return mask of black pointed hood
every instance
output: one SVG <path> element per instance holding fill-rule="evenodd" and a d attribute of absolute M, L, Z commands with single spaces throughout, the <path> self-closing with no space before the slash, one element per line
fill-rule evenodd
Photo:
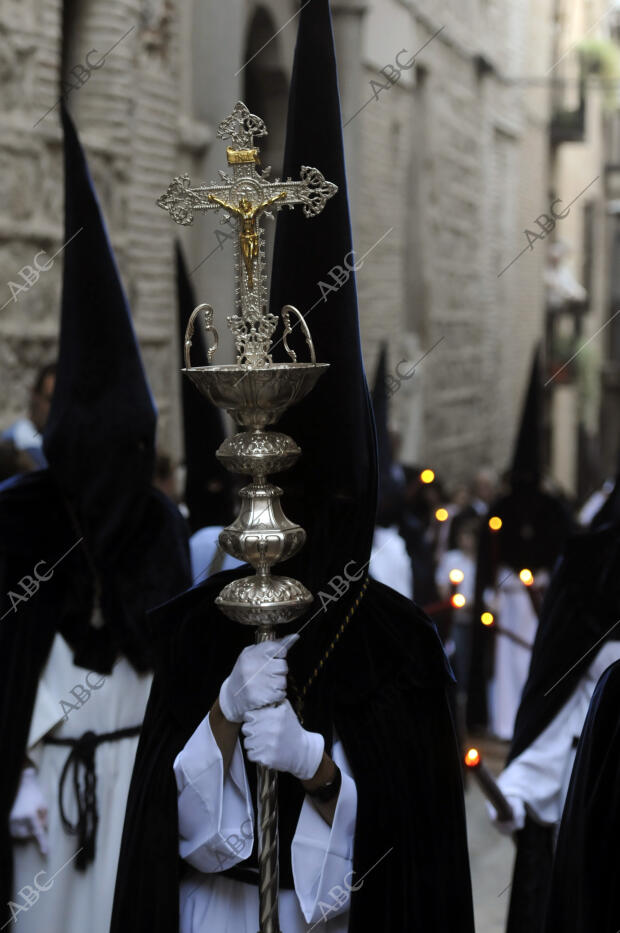
<path fill-rule="evenodd" d="M 307 219 L 300 209 L 282 211 L 278 216 L 271 291 L 271 312 L 277 315 L 286 302 L 297 306 L 305 318 L 313 338 L 317 361 L 331 366 L 304 401 L 288 410 L 276 427 L 293 437 L 303 450 L 299 462 L 283 478 L 285 511 L 307 530 L 307 541 L 297 558 L 277 568 L 296 576 L 315 593 L 351 561 L 364 570 L 370 555 L 376 507 L 377 459 L 373 418 L 362 358 L 352 244 L 336 65 L 329 6 L 324 0 L 315 0 L 302 6 L 290 93 L 283 177 L 298 177 L 301 165 L 316 166 L 338 189 L 319 216 Z M 306 359 L 301 329 L 297 326 L 293 338 L 300 360 Z M 334 273 L 343 284 L 335 284 L 331 270 L 343 269 Z"/>
<path fill-rule="evenodd" d="M 190 514 L 190 525 L 192 532 L 209 525 L 225 525 L 233 519 L 231 474 L 219 462 L 215 456 L 215 452 L 226 436 L 221 412 L 207 399 L 197 392 L 186 376 L 181 375 L 181 389 L 186 475 L 184 499 Z M 188 274 L 181 247 L 178 241 L 175 246 L 179 333 L 182 364 L 184 368 L 184 339 L 189 318 L 197 303 Z M 192 365 L 206 365 L 207 358 L 202 331 L 198 327 L 193 336 Z"/>
<path fill-rule="evenodd" d="M 511 470 L 511 484 L 513 489 L 519 486 L 538 486 L 542 475 L 542 412 L 543 408 L 541 366 L 541 353 L 539 345 L 535 350 L 532 363 L 529 383 L 522 411 L 520 426 L 515 445 Z"/>
<path fill-rule="evenodd" d="M 154 402 L 147 383 L 126 298 L 81 144 L 69 115 L 63 107 L 65 182 L 65 244 L 59 357 L 55 391 L 44 435 L 44 448 L 51 472 L 72 508 L 97 566 L 114 559 L 115 551 L 139 521 L 153 475 L 156 414 Z"/>

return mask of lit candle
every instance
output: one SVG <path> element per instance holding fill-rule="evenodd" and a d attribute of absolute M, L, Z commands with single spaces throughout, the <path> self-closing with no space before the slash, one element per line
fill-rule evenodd
<path fill-rule="evenodd" d="M 512 807 L 502 792 L 494 777 L 482 761 L 479 751 L 475 748 L 470 748 L 465 755 L 465 763 L 474 773 L 484 794 L 494 807 L 499 821 L 504 822 L 511 821 L 514 817 Z"/>

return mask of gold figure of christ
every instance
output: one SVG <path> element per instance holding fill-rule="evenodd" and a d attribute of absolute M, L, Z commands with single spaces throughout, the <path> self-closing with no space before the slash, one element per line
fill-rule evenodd
<path fill-rule="evenodd" d="M 248 285 L 250 290 L 254 289 L 253 269 L 259 254 L 259 236 L 257 222 L 260 214 L 275 202 L 286 198 L 286 191 L 281 193 L 254 206 L 250 200 L 244 197 L 239 200 L 238 206 L 225 202 L 212 194 L 208 194 L 208 199 L 228 211 L 241 220 L 239 239 L 243 259 L 246 270 Z"/>

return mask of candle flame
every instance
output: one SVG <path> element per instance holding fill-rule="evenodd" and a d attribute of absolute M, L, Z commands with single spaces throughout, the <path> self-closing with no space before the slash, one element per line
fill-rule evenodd
<path fill-rule="evenodd" d="M 449 516 L 448 511 L 444 508 L 438 508 L 435 513 L 435 517 L 439 522 L 443 522 L 447 520 Z"/>
<path fill-rule="evenodd" d="M 531 586 L 534 581 L 534 577 L 532 573 L 529 569 L 525 568 L 520 571 L 519 576 L 522 583 L 527 586 Z"/>
<path fill-rule="evenodd" d="M 490 529 L 493 531 L 499 531 L 502 527 L 503 523 L 501 518 L 498 516 L 492 516 L 489 520 L 488 524 Z"/>
<path fill-rule="evenodd" d="M 420 477 L 421 481 L 425 484 L 429 484 L 433 482 L 435 478 L 435 474 L 433 470 L 428 467 L 421 472 Z"/>
<path fill-rule="evenodd" d="M 449 576 L 450 581 L 454 584 L 458 584 L 462 582 L 464 578 L 464 574 L 462 570 L 455 568 L 450 571 Z"/>
<path fill-rule="evenodd" d="M 478 765 L 481 761 L 481 757 L 479 752 L 476 748 L 472 747 L 467 752 L 465 756 L 465 764 L 469 767 L 474 767 Z"/>
<path fill-rule="evenodd" d="M 481 615 L 481 621 L 483 625 L 488 626 L 493 625 L 494 621 L 494 615 L 489 611 L 484 611 Z"/>
<path fill-rule="evenodd" d="M 455 593 L 451 598 L 451 602 L 454 608 L 461 608 L 465 606 L 466 602 L 465 596 L 461 593 Z"/>

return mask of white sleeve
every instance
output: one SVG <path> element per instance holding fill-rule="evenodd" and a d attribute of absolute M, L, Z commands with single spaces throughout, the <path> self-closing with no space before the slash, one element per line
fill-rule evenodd
<path fill-rule="evenodd" d="M 178 808 L 180 843 L 179 848 L 181 857 L 199 870 L 206 873 L 221 872 L 248 858 L 252 850 L 254 837 L 252 805 L 240 742 L 237 741 L 228 773 L 225 778 L 222 756 L 206 716 L 173 763 L 178 793 Z"/>
<path fill-rule="evenodd" d="M 593 692 L 601 674 L 620 654 L 620 642 L 607 642 L 599 651 L 586 673 L 581 679 L 572 695 L 549 725 L 532 744 L 505 769 L 498 780 L 502 792 L 507 796 L 514 796 L 524 801 L 535 816 L 542 822 L 548 824 L 558 823 L 561 817 L 576 752 L 576 741 L 580 736 Z"/>
<path fill-rule="evenodd" d="M 353 849 L 357 810 L 357 790 L 341 743 L 335 738 L 331 756 L 342 772 L 342 783 L 332 825 L 328 825 L 318 812 L 308 796 L 305 797 L 292 844 L 292 864 L 295 889 L 301 910 L 308 923 L 315 923 L 332 918 L 348 910 L 352 883 Z"/>

